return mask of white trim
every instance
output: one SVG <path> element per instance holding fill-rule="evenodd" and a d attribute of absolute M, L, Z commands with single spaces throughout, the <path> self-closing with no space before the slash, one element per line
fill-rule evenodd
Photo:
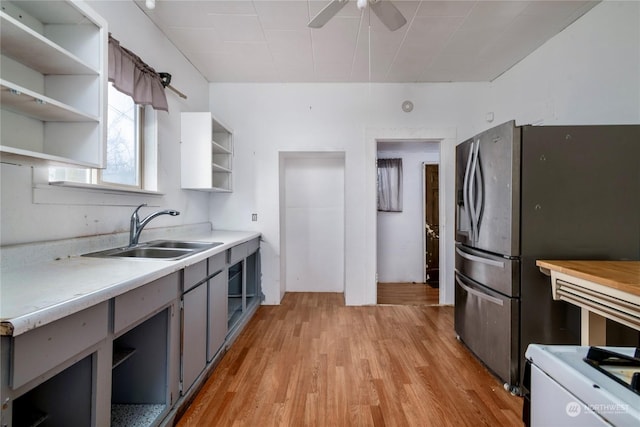
<path fill-rule="evenodd" d="M 376 273 L 377 258 L 376 175 L 375 162 L 377 151 L 377 141 L 382 140 L 427 140 L 439 142 L 440 148 L 439 174 L 440 234 L 440 304 L 453 304 L 454 298 L 453 269 L 454 251 L 453 232 L 451 228 L 454 224 L 454 206 L 448 206 L 450 197 L 454 198 L 456 129 L 452 128 L 366 128 L 365 133 L 366 148 L 365 153 L 365 193 L 366 201 L 365 224 L 365 284 L 357 301 L 351 301 L 354 305 L 377 304 Z M 348 299 L 357 295 L 345 295 Z"/>
<path fill-rule="evenodd" d="M 145 190 L 134 187 L 129 188 L 125 187 L 119 187 L 102 184 L 93 184 L 68 181 L 52 181 L 47 185 L 53 186 L 79 189 L 121 193 L 131 193 L 153 195 L 164 195 L 156 191 Z"/>
<path fill-rule="evenodd" d="M 159 206 L 163 203 L 159 200 L 164 197 L 164 193 L 157 193 L 146 191 L 139 191 L 124 189 L 111 188 L 100 186 L 93 186 L 89 184 L 69 183 L 69 185 L 60 185 L 38 184 L 34 185 L 33 190 L 33 204 L 73 205 L 98 206 L 137 206 L 145 202 L 148 206 Z"/>
<path fill-rule="evenodd" d="M 36 204 L 70 205 L 101 206 L 137 206 L 142 203 L 146 203 L 150 206 L 160 206 L 164 194 L 157 192 L 132 188 L 113 187 L 102 185 L 61 181 L 49 183 L 48 178 L 48 167 L 42 168 L 32 168 L 33 197 L 32 202 Z"/>

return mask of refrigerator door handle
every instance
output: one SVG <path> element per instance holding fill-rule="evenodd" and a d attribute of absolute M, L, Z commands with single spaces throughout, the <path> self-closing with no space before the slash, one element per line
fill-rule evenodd
<path fill-rule="evenodd" d="M 505 263 L 503 262 L 493 260 L 474 255 L 469 254 L 464 252 L 458 248 L 456 248 L 456 253 L 461 257 L 466 259 L 470 261 L 477 262 L 481 263 L 500 268 L 505 268 Z"/>
<path fill-rule="evenodd" d="M 470 230 L 469 231 L 469 238 L 472 242 L 474 237 L 473 220 L 470 209 L 469 188 L 472 158 L 473 156 L 473 144 L 471 144 L 468 157 L 466 166 L 465 171 L 463 183 L 463 201 L 466 214 L 469 221 Z"/>
<path fill-rule="evenodd" d="M 478 229 L 477 231 L 478 213 L 476 210 L 477 199 L 475 191 L 477 176 L 476 174 L 478 166 L 478 161 L 479 140 L 476 140 L 472 147 L 471 158 L 472 156 L 471 175 L 468 183 L 470 204 L 469 205 L 469 209 L 471 217 L 472 242 L 476 243 L 478 239 Z"/>
<path fill-rule="evenodd" d="M 481 164 L 479 158 L 479 145 L 480 141 L 478 140 L 477 142 L 475 159 L 476 165 L 474 170 L 475 174 L 475 180 L 477 185 L 476 189 L 477 193 L 474 210 L 475 212 L 475 220 L 474 227 L 476 235 L 475 239 L 476 243 L 479 239 L 480 225 L 482 219 L 482 215 L 484 204 L 484 186 L 482 170 Z"/>
<path fill-rule="evenodd" d="M 485 300 L 500 306 L 503 306 L 504 302 L 501 299 L 493 297 L 489 295 L 479 291 L 471 288 L 466 285 L 456 276 L 455 279 L 459 286 L 467 292 L 476 296 L 481 299 Z"/>

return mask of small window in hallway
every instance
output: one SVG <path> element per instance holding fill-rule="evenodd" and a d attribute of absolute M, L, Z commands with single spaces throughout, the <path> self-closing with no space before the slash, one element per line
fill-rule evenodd
<path fill-rule="evenodd" d="M 403 179 L 402 158 L 394 158 L 392 159 L 377 159 L 377 166 L 378 196 L 378 211 L 395 212 L 402 212 L 402 183 Z"/>

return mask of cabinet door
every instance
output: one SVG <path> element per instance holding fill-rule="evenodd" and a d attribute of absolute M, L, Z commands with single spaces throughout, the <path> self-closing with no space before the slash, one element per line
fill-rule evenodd
<path fill-rule="evenodd" d="M 207 281 L 199 285 L 183 295 L 183 333 L 182 356 L 182 383 L 183 381 L 182 394 L 186 393 L 193 384 L 200 373 L 204 370 L 206 363 L 207 309 Z"/>
<path fill-rule="evenodd" d="M 210 362 L 223 345 L 226 337 L 228 324 L 227 315 L 227 283 L 228 273 L 227 269 L 224 269 L 209 280 L 208 308 L 208 345 L 207 358 Z"/>

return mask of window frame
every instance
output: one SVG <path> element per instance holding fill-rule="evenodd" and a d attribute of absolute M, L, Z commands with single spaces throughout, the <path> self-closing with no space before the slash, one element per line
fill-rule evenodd
<path fill-rule="evenodd" d="M 137 184 L 126 184 L 108 181 L 103 180 L 103 173 L 105 169 L 91 169 L 91 177 L 92 183 L 96 185 L 130 190 L 132 189 L 145 190 L 145 182 L 144 178 L 145 174 L 144 168 L 145 164 L 145 128 L 146 106 L 141 104 L 136 104 L 131 96 L 124 94 L 130 98 L 134 103 L 135 109 L 134 114 L 135 136 L 135 143 L 137 146 L 137 157 L 136 168 Z M 118 90 L 109 81 L 108 86 L 108 90 Z M 105 140 L 105 156 L 108 147 Z M 107 105 L 109 109 L 109 98 L 107 95 Z M 107 137 L 108 140 L 108 132 Z"/>
<path fill-rule="evenodd" d="M 133 185 L 110 182 L 102 179 L 102 169 L 90 168 L 85 169 L 86 177 L 84 181 L 68 180 L 66 175 L 62 180 L 53 178 L 49 172 L 44 181 L 42 179 L 43 175 L 37 174 L 38 178 L 34 180 L 34 187 L 39 187 L 44 183 L 51 187 L 55 186 L 85 190 L 92 190 L 129 193 L 140 193 L 149 195 L 156 194 L 162 194 L 157 191 L 158 151 L 157 126 L 157 114 L 154 109 L 149 106 L 139 104 L 135 104 L 135 135 L 138 148 L 137 165 L 137 184 Z M 79 169 L 76 167 L 50 165 L 46 170 L 48 171 L 53 168 L 60 169 Z M 105 157 L 107 148 L 105 140 Z M 152 160 L 156 164 L 151 164 Z"/>

